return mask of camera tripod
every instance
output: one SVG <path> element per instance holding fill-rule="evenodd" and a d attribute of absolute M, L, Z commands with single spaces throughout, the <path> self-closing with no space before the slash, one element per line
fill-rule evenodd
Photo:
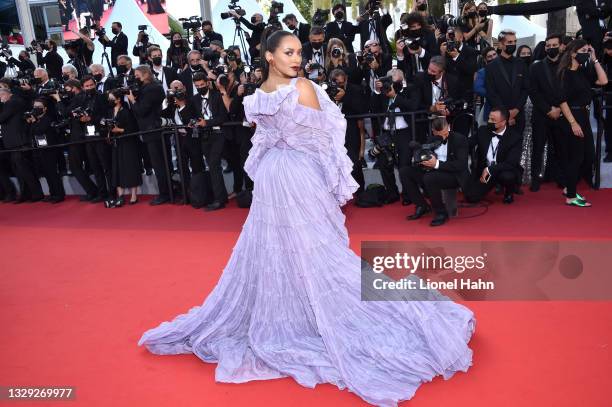
<path fill-rule="evenodd" d="M 231 45 L 236 45 L 236 37 L 238 37 L 240 42 L 240 46 L 242 58 L 243 58 L 247 65 L 250 65 L 250 58 L 249 49 L 246 45 L 245 33 L 240 24 L 240 20 L 234 17 L 235 27 L 234 37 Z"/>
<path fill-rule="evenodd" d="M 100 64 L 104 66 L 105 61 L 108 67 L 109 71 L 109 73 L 110 77 L 114 77 L 114 75 L 111 62 L 110 61 L 108 54 L 106 50 L 106 46 L 105 44 L 103 51 Z"/>

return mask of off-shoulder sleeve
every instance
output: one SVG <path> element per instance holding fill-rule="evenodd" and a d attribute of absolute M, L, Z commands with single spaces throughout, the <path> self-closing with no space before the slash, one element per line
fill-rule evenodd
<path fill-rule="evenodd" d="M 352 176 L 353 164 L 348 155 L 345 146 L 345 140 L 347 123 L 345 118 L 336 104 L 331 101 L 325 91 L 319 86 L 313 83 L 317 94 L 321 110 L 302 105 L 298 102 L 299 92 L 295 87 L 289 96 L 293 114 L 292 119 L 297 124 L 310 128 L 313 136 L 310 142 L 316 144 L 316 155 L 322 167 L 329 192 L 333 193 L 339 205 L 343 205 L 353 197 L 353 193 L 358 189 L 359 185 Z"/>

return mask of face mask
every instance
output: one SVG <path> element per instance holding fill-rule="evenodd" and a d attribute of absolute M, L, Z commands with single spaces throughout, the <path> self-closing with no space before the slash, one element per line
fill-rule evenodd
<path fill-rule="evenodd" d="M 41 115 L 45 112 L 44 111 L 42 107 L 34 107 L 32 110 L 33 114 L 37 116 Z"/>
<path fill-rule="evenodd" d="M 590 56 L 591 55 L 587 52 L 588 53 L 577 53 L 575 58 L 577 62 L 581 65 L 583 65 L 589 60 Z"/>
<path fill-rule="evenodd" d="M 437 80 L 436 75 L 430 74 L 428 73 L 429 80 L 432 82 L 435 82 Z"/>
<path fill-rule="evenodd" d="M 525 64 L 529 65 L 531 61 L 532 57 L 530 56 L 522 56 L 520 57 L 525 63 Z"/>
<path fill-rule="evenodd" d="M 425 3 L 421 4 L 420 3 L 417 7 L 417 10 L 422 11 L 428 10 L 427 9 L 427 4 Z"/>
<path fill-rule="evenodd" d="M 559 49 L 558 47 L 556 48 L 550 48 L 547 50 L 546 51 L 547 56 L 552 59 L 556 58 L 559 54 Z"/>
<path fill-rule="evenodd" d="M 469 12 L 468 14 L 467 12 L 467 17 L 470 18 L 474 18 L 478 15 L 477 14 L 476 12 Z"/>
<path fill-rule="evenodd" d="M 402 90 L 403 86 L 403 81 L 394 81 L 392 85 L 395 92 L 398 93 Z"/>
<path fill-rule="evenodd" d="M 26 59 L 22 56 L 20 56 L 18 57 L 19 61 L 23 61 Z"/>
<path fill-rule="evenodd" d="M 194 65 L 190 65 L 192 70 L 195 71 L 200 71 L 201 67 L 201 65 L 197 64 L 192 64 Z"/>
<path fill-rule="evenodd" d="M 206 87 L 201 87 L 203 88 L 198 88 L 197 91 L 200 95 L 205 96 L 208 92 L 208 88 Z"/>
<path fill-rule="evenodd" d="M 62 80 L 65 82 L 69 80 L 70 79 L 69 75 L 63 74 L 62 76 Z"/>
<path fill-rule="evenodd" d="M 420 29 L 410 29 L 409 31 L 408 29 L 409 35 L 412 38 L 417 38 L 421 36 L 422 34 L 422 30 Z"/>
<path fill-rule="evenodd" d="M 94 88 L 95 89 L 90 89 L 85 91 L 86 95 L 90 97 L 96 95 L 96 89 Z"/>
<path fill-rule="evenodd" d="M 120 30 L 119 32 L 119 29 L 115 28 L 112 28 L 111 32 L 115 35 L 119 34 Z"/>
<path fill-rule="evenodd" d="M 486 10 L 479 10 L 478 13 L 479 16 L 482 17 L 486 17 L 488 13 L 488 11 Z"/>
<path fill-rule="evenodd" d="M 488 130 L 491 132 L 493 132 L 497 130 L 496 128 L 496 124 L 491 122 L 488 122 L 487 125 Z"/>
<path fill-rule="evenodd" d="M 290 31 L 294 31 L 296 28 L 296 26 L 294 25 L 289 25 L 287 26 Z"/>
<path fill-rule="evenodd" d="M 252 16 L 254 17 L 251 17 L 251 22 L 252 24 L 256 24 L 257 22 L 257 21 L 256 17 Z"/>
<path fill-rule="evenodd" d="M 32 79 L 31 83 L 35 85 L 38 85 L 42 83 L 42 82 L 41 78 L 36 78 L 36 77 Z"/>
<path fill-rule="evenodd" d="M 312 48 L 316 50 L 318 50 L 322 47 L 323 43 L 324 42 L 311 42 Z"/>
<path fill-rule="evenodd" d="M 121 75 L 126 73 L 127 71 L 127 69 L 125 65 L 118 65 L 116 69 L 117 69 L 117 74 Z"/>
<path fill-rule="evenodd" d="M 162 57 L 155 57 L 151 59 L 153 60 L 152 61 L 154 65 L 158 66 L 162 64 Z"/>
<path fill-rule="evenodd" d="M 97 74 L 93 75 L 93 77 L 96 82 L 100 82 L 103 78 L 103 75 L 101 74 Z"/>
<path fill-rule="evenodd" d="M 135 82 L 139 85 L 137 86 L 142 87 L 144 84 L 145 83 L 141 80 L 143 79 L 137 78 L 136 77 Z"/>
<path fill-rule="evenodd" d="M 342 11 L 337 11 L 334 15 L 337 21 L 338 20 L 342 20 L 344 17 L 344 12 Z"/>
<path fill-rule="evenodd" d="M 114 107 L 116 103 L 116 100 L 114 99 L 108 99 L 108 104 L 110 107 Z"/>
<path fill-rule="evenodd" d="M 511 55 L 513 55 L 516 50 L 516 45 L 512 44 L 514 45 L 507 45 L 505 50 L 506 54 Z"/>
<path fill-rule="evenodd" d="M 182 40 L 174 40 L 173 42 L 176 47 L 178 47 L 182 45 Z"/>

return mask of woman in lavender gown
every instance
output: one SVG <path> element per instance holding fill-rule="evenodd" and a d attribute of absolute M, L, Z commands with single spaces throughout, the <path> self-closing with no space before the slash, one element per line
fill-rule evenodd
<path fill-rule="evenodd" d="M 473 313 L 465 307 L 452 301 L 361 301 L 361 258 L 350 249 L 344 214 L 339 207 L 351 199 L 358 186 L 351 174 L 353 166 L 344 147 L 346 119 L 320 86 L 298 76 L 301 60 L 301 45 L 297 37 L 285 31 L 277 31 L 262 41 L 262 54 L 265 58 L 263 82 L 254 94 L 243 98 L 247 120 L 257 124 L 245 170 L 254 181 L 253 202 L 241 233 L 219 281 L 202 305 L 191 308 L 188 312 L 145 332 L 139 342 L 151 352 L 160 355 L 192 353 L 205 362 L 217 363 L 215 378 L 217 382 L 241 383 L 246 381 L 291 377 L 304 386 L 312 388 L 319 383 L 331 383 L 342 389 L 347 388 L 369 403 L 379 406 L 396 406 L 399 401 L 412 398 L 419 385 L 441 374 L 446 380 L 458 371 L 466 371 L 472 363 L 472 351 L 467 345 L 474 331 L 475 321 Z"/>

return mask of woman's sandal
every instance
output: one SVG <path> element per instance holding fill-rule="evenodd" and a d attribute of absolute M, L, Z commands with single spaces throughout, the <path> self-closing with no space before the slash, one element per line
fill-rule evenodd
<path fill-rule="evenodd" d="M 589 207 L 593 206 L 588 202 L 582 199 L 578 198 L 578 195 L 577 197 L 573 199 L 569 202 L 566 201 L 566 205 L 570 206 L 585 207 Z"/>
<path fill-rule="evenodd" d="M 586 202 L 586 198 L 577 193 L 576 194 L 576 198 L 585 202 Z M 565 197 L 567 197 L 567 193 L 566 192 L 562 192 L 562 195 Z"/>

